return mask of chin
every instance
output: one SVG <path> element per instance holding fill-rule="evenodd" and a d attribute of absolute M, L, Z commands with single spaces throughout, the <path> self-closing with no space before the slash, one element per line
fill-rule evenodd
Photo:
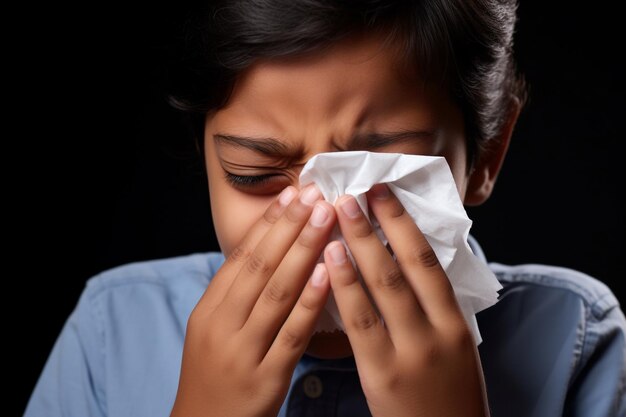
<path fill-rule="evenodd" d="M 337 359 L 352 356 L 353 354 L 347 335 L 342 330 L 336 330 L 334 331 L 321 331 L 313 334 L 306 350 L 306 354 L 321 359 Z"/>

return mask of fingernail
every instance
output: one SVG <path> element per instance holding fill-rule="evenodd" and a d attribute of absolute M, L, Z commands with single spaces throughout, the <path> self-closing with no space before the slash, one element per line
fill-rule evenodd
<path fill-rule="evenodd" d="M 342 210 L 348 217 L 353 218 L 357 218 L 360 213 L 360 208 L 357 203 L 355 199 L 352 197 L 348 197 L 350 198 L 347 198 L 342 202 L 340 206 Z"/>
<path fill-rule="evenodd" d="M 388 196 L 389 198 L 389 189 L 387 185 L 383 184 L 377 184 L 372 187 L 371 192 L 374 198 L 382 200 L 387 198 Z"/>
<path fill-rule="evenodd" d="M 317 204 L 314 208 L 310 218 L 310 224 L 316 227 L 320 227 L 324 225 L 329 218 L 329 214 L 327 210 L 321 204 Z"/>
<path fill-rule="evenodd" d="M 326 270 L 323 264 L 317 264 L 310 278 L 311 282 L 314 287 L 322 287 L 324 284 L 326 280 L 327 276 Z"/>
<path fill-rule="evenodd" d="M 329 245 L 328 249 L 330 257 L 333 262 L 338 265 L 345 263 L 347 259 L 345 249 L 342 243 L 338 242 L 334 242 Z"/>
<path fill-rule="evenodd" d="M 290 186 L 283 190 L 280 194 L 278 198 L 278 201 L 280 205 L 284 207 L 290 204 L 291 202 L 297 194 L 297 190 L 294 188 Z"/>
<path fill-rule="evenodd" d="M 312 185 L 305 188 L 300 197 L 301 202 L 307 205 L 312 205 L 321 197 L 321 193 L 315 185 Z"/>

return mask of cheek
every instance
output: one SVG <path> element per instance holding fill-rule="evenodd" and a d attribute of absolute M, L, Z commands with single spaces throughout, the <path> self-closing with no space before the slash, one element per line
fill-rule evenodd
<path fill-rule="evenodd" d="M 463 201 L 466 193 L 468 176 L 467 178 L 467 165 L 465 159 L 465 152 L 461 155 L 456 155 L 450 158 L 446 158 L 450 166 L 452 174 L 456 184 L 459 195 L 462 201 Z"/>
<path fill-rule="evenodd" d="M 232 188 L 226 181 L 218 161 L 211 141 L 206 141 L 206 155 L 211 211 L 214 228 L 221 251 L 228 256 L 244 237 L 248 231 L 262 215 L 271 202 L 272 198 L 247 195 Z"/>
<path fill-rule="evenodd" d="M 272 200 L 272 198 L 265 197 L 249 196 L 231 189 L 221 190 L 223 191 L 215 194 L 215 189 L 221 187 L 214 187 L 211 197 L 211 205 L 213 221 L 216 234 L 220 247 L 225 256 L 229 256 L 232 251 L 246 235 L 252 226 L 260 219 Z M 222 188 L 229 187 L 227 185 Z"/>
<path fill-rule="evenodd" d="M 455 181 L 458 192 L 462 202 L 466 193 L 468 176 L 467 173 L 467 155 L 465 137 L 459 133 L 448 135 L 447 140 L 440 155 L 445 157 Z"/>

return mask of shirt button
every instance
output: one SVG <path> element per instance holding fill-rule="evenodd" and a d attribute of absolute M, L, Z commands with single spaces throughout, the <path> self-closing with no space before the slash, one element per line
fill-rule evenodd
<path fill-rule="evenodd" d="M 323 389 L 323 385 L 321 380 L 318 376 L 314 375 L 308 375 L 303 382 L 303 386 L 304 392 L 308 398 L 314 399 L 320 397 L 322 393 Z"/>

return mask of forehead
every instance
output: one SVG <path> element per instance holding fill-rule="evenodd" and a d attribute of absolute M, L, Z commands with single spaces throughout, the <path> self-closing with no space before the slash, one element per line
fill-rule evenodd
<path fill-rule="evenodd" d="M 281 98 L 296 90 L 308 92 L 305 102 L 329 99 L 338 99 L 344 96 L 379 96 L 384 93 L 380 87 L 391 87 L 399 78 L 398 61 L 392 52 L 377 37 L 350 38 L 310 55 L 262 61 L 252 67 L 241 75 L 235 87 L 235 96 L 243 90 L 247 92 L 265 96 L 272 95 Z"/>
<path fill-rule="evenodd" d="M 377 118 L 385 118 L 388 123 L 393 123 L 393 118 L 402 118 L 407 109 L 413 111 L 430 112 L 435 94 L 422 81 L 416 71 L 407 70 L 394 50 L 377 36 L 361 36 L 347 39 L 310 55 L 260 61 L 239 76 L 229 101 L 222 110 L 237 121 L 259 119 L 266 125 L 273 124 L 279 131 L 286 124 L 300 123 L 301 128 L 331 123 L 338 120 L 353 127 L 370 122 Z"/>

